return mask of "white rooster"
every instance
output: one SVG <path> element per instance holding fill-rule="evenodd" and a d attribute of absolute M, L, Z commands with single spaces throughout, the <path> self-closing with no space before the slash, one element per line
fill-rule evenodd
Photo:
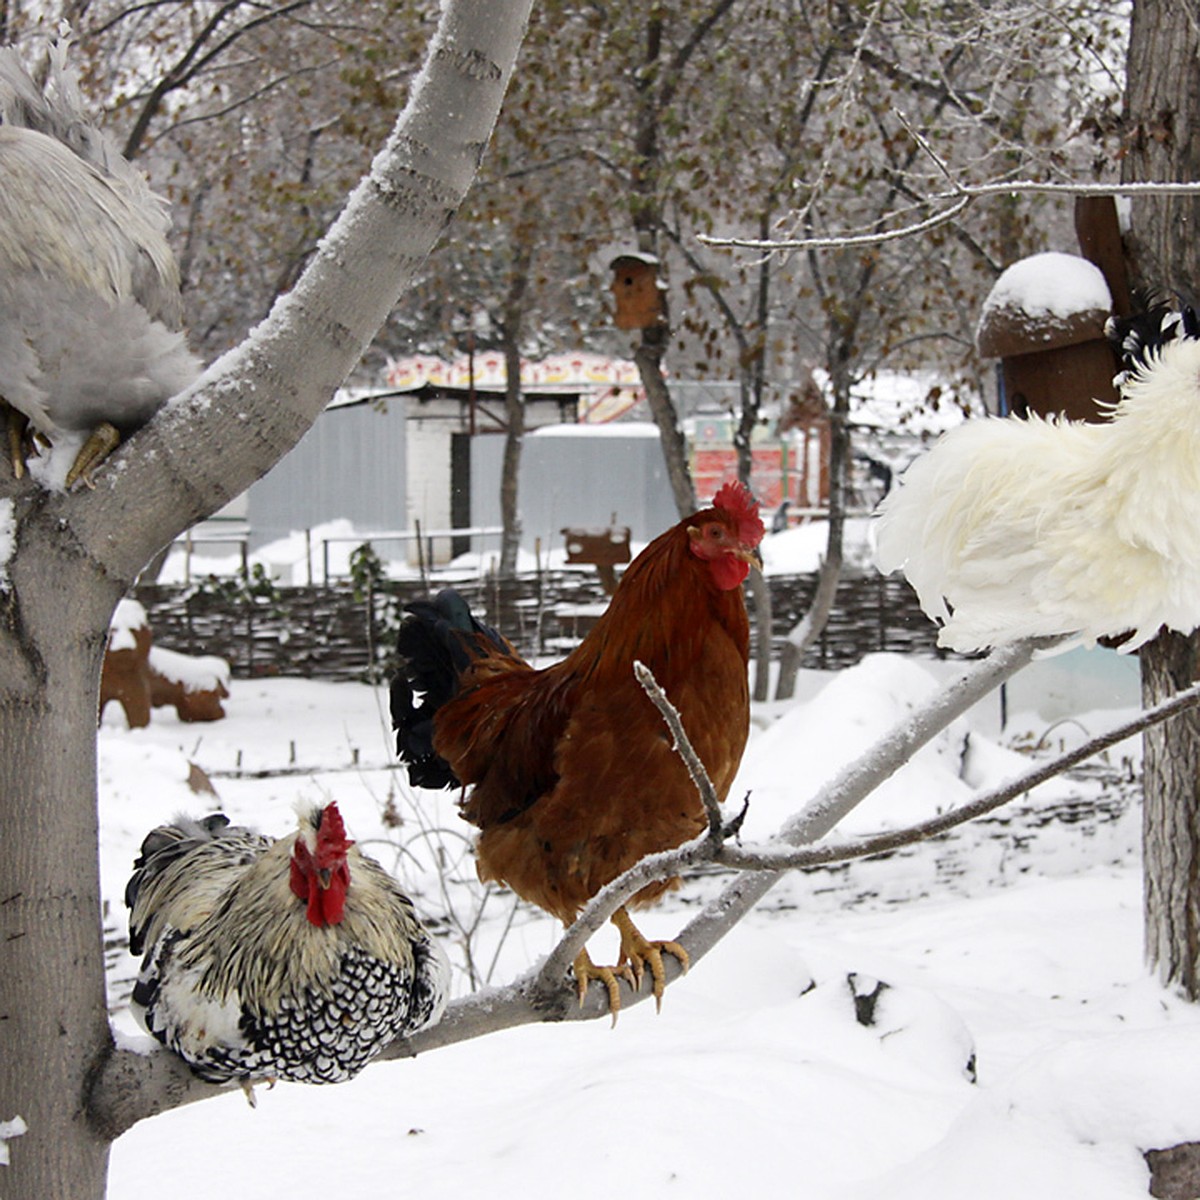
<path fill-rule="evenodd" d="M 1117 335 L 1129 367 L 1120 378 L 1121 398 L 1105 423 L 1088 424 L 1059 420 L 1002 418 L 970 421 L 950 432 L 905 472 L 897 489 L 882 503 L 877 524 L 877 563 L 883 572 L 903 569 L 927 614 L 941 625 L 939 645 L 970 652 L 1033 637 L 1074 634 L 1073 643 L 1117 638 L 1129 652 L 1153 638 L 1163 625 L 1185 633 L 1200 625 L 1200 324 L 1190 308 L 1133 325 Z"/>
<path fill-rule="evenodd" d="M 378 863 L 358 851 L 348 837 L 336 803 L 301 812 L 298 832 L 279 841 L 230 824 L 222 813 L 157 828 L 147 835 L 125 894 L 130 914 L 130 949 L 145 956 L 133 995 L 133 1010 L 150 1033 L 186 1060 L 196 1074 L 210 1081 L 277 1079 L 311 1083 L 339 1082 L 352 1077 L 390 1042 L 438 1020 L 446 1002 L 449 969 L 445 954 L 419 921 L 410 900 Z"/>

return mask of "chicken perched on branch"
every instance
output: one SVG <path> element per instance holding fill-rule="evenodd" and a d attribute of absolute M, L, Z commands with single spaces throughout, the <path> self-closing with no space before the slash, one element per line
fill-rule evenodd
<path fill-rule="evenodd" d="M 390 1042 L 438 1020 L 446 1002 L 449 968 L 444 953 L 420 922 L 408 897 L 375 861 L 361 854 L 349 839 L 335 802 L 301 811 L 298 833 L 277 840 L 231 825 L 223 813 L 154 829 L 146 838 L 125 895 L 130 915 L 130 949 L 145 956 L 133 994 L 134 1011 L 150 1033 L 182 1057 L 200 1077 L 212 1081 L 279 1079 L 310 1083 L 340 1082 L 356 1074 Z"/>
<path fill-rule="evenodd" d="M 748 735 L 748 622 L 741 587 L 765 530 L 749 491 L 732 483 L 719 490 L 713 504 L 660 535 L 630 564 L 605 613 L 588 636 L 565 660 L 539 671 L 529 667 L 500 635 L 473 619 L 464 601 L 451 590 L 409 606 L 397 643 L 403 666 L 392 684 L 392 712 L 400 753 L 416 786 L 471 788 L 462 805 L 463 815 L 480 829 L 477 848 L 479 877 L 500 882 L 569 925 L 596 892 L 647 854 L 677 846 L 707 828 L 703 803 L 656 710 L 635 679 L 633 663 L 643 661 L 673 703 L 720 797 L 726 798 Z M 619 976 L 638 987 L 648 966 L 659 1002 L 664 988 L 663 951 L 687 965 L 686 953 L 674 942 L 647 942 L 622 906 L 612 917 L 622 936 L 616 968 L 596 967 L 584 949 L 573 964 L 581 1000 L 591 979 L 605 983 L 614 1012 L 619 1008 Z M 645 887 L 630 903 L 646 905 L 680 882 L 676 878 Z"/>
<path fill-rule="evenodd" d="M 1200 624 L 1200 330 L 1194 312 L 1141 320 L 1115 332 L 1129 363 L 1120 381 L 1121 397 L 1106 423 L 1088 424 L 1028 417 L 970 421 L 952 431 L 903 475 L 900 486 L 882 503 L 877 529 L 877 558 L 881 571 L 904 570 L 926 612 L 942 625 L 938 643 L 965 652 L 1036 636 L 1075 635 L 1077 640 L 1117 639 L 1128 652 L 1152 639 L 1163 625 L 1187 633 Z"/>
<path fill-rule="evenodd" d="M 165 236 L 169 223 L 164 206 L 133 168 L 83 114 L 77 85 L 61 44 L 52 49 L 47 87 L 37 88 L 12 49 L 0 49 L 0 357 L 0 396 L 8 416 L 9 452 L 17 476 L 24 474 L 27 429 L 53 444 L 63 443 L 79 450 L 65 478 L 68 486 L 89 474 L 120 440 L 145 424 L 164 402 L 192 382 L 200 369 L 183 336 L 179 271 Z"/>

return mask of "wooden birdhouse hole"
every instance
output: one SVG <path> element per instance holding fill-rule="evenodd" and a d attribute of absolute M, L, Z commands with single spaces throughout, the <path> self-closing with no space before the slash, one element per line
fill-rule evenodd
<path fill-rule="evenodd" d="M 620 255 L 609 264 L 613 274 L 611 286 L 616 305 L 615 322 L 617 328 L 627 331 L 650 328 L 659 323 L 662 317 L 662 307 L 658 284 L 657 261 L 650 256 Z"/>

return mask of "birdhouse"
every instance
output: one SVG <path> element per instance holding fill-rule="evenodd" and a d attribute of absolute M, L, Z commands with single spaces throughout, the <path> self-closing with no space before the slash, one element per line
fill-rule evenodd
<path fill-rule="evenodd" d="M 659 323 L 663 315 L 658 282 L 658 260 L 652 256 L 628 254 L 615 257 L 610 264 L 613 275 L 611 286 L 616 305 L 615 324 L 618 329 L 629 331 L 650 328 Z"/>
<path fill-rule="evenodd" d="M 1073 420 L 1101 421 L 1103 404 L 1119 399 L 1112 381 L 1119 364 L 1104 336 L 1104 325 L 1112 310 L 1112 297 L 1103 272 L 1091 262 L 1075 255 L 1053 252 L 1033 255 L 1010 266 L 1000 276 L 985 302 L 975 338 L 979 354 L 1000 359 L 1003 388 L 1000 415 L 1061 414 Z"/>

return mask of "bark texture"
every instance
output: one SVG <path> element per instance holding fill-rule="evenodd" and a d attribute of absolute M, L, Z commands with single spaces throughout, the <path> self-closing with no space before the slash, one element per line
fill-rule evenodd
<path fill-rule="evenodd" d="M 1122 173 L 1123 181 L 1189 181 L 1200 175 L 1200 13 L 1192 0 L 1133 0 L 1125 104 L 1126 142 Z M 1194 299 L 1199 276 L 1200 195 L 1136 197 L 1132 209 L 1132 225 L 1126 241 L 1135 284 L 1163 290 L 1176 289 Z"/>
<path fill-rule="evenodd" d="M 1197 937 L 1200 878 L 1200 718 L 1193 710 L 1145 734 L 1144 874 L 1146 954 L 1164 982 L 1178 987 L 1194 1001 L 1200 994 Z M 1169 0 L 1134 0 L 1127 68 L 1125 181 L 1179 181 L 1200 178 L 1200 32 L 1195 5 Z M 1157 196 L 1135 198 L 1126 248 L 1133 285 L 1142 289 L 1193 296 L 1200 273 L 1200 196 Z M 1141 650 L 1143 700 L 1149 706 L 1193 682 L 1200 655 L 1200 637 L 1164 633 Z"/>
<path fill-rule="evenodd" d="M 1148 962 L 1157 968 L 1164 983 L 1176 985 L 1193 1001 L 1200 997 L 1197 968 L 1200 961 L 1200 720 L 1192 710 L 1145 734 L 1143 828 L 1145 945 Z M 1198 636 L 1164 632 L 1142 652 L 1143 703 L 1147 708 L 1191 685 L 1197 674 Z"/>

